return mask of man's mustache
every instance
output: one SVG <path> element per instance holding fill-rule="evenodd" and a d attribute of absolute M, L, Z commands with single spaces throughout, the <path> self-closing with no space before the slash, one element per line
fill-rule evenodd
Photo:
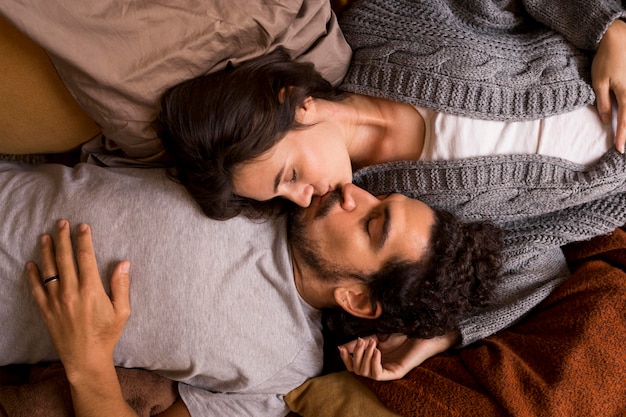
<path fill-rule="evenodd" d="M 326 217 L 333 207 L 337 204 L 343 202 L 343 194 L 341 188 L 336 188 L 328 193 L 329 194 L 325 199 L 322 206 L 320 206 L 317 212 L 314 217 L 315 220 L 320 219 Z"/>

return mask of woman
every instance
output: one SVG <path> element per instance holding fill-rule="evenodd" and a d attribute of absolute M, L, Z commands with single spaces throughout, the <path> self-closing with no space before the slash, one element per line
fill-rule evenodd
<path fill-rule="evenodd" d="M 309 67 L 291 62 L 284 52 L 277 52 L 235 68 L 198 78 L 176 86 L 164 95 L 160 120 L 161 138 L 176 167 L 176 175 L 210 217 L 226 219 L 242 213 L 253 216 L 265 213 L 275 197 L 284 197 L 302 206 L 309 206 L 312 197 L 351 181 L 352 171 L 373 164 L 397 160 L 448 159 L 496 153 L 539 153 L 562 157 L 582 163 L 592 163 L 606 150 L 613 139 L 609 126 L 602 125 L 587 103 L 594 98 L 590 88 L 586 91 L 581 79 L 573 80 L 578 96 L 571 100 L 580 108 L 573 110 L 571 102 L 560 108 L 534 115 L 536 122 L 522 121 L 518 123 L 477 122 L 477 117 L 512 120 L 505 112 L 480 114 L 462 111 L 461 107 L 471 101 L 471 97 L 447 97 L 450 104 L 432 103 L 433 108 L 462 115 L 469 114 L 472 118 L 457 117 L 428 109 L 414 91 L 404 96 L 390 87 L 405 91 L 400 78 L 383 89 L 375 90 L 351 71 L 343 85 L 354 93 L 349 94 L 336 90 Z M 599 27 L 604 28 L 593 63 L 593 77 L 599 111 L 604 121 L 611 112 L 610 90 L 614 92 L 620 109 L 615 146 L 621 151 L 625 143 L 626 103 L 626 56 L 621 47 L 626 39 L 626 23 L 615 18 L 624 10 L 611 11 L 608 5 L 607 11 L 593 23 L 590 38 L 596 35 Z M 468 125 L 467 136 L 472 139 L 470 146 L 457 145 L 436 148 L 431 145 L 444 143 L 436 126 L 450 127 L 453 123 L 461 128 L 446 133 L 455 141 Z M 493 130 L 508 136 L 504 149 L 500 148 L 501 137 L 497 136 L 485 147 L 484 134 Z M 545 124 L 568 129 L 555 135 L 568 141 L 566 146 L 552 139 L 556 133 L 544 131 Z M 548 55 L 553 52 L 548 49 L 541 56 L 548 61 L 541 74 L 557 71 Z M 355 58 L 359 59 L 359 32 L 351 41 L 349 32 L 347 38 L 356 50 Z M 366 9 L 371 1 L 354 6 L 354 16 Z M 343 18 L 344 28 L 350 29 L 350 10 Z M 559 112 L 567 113 L 555 118 L 544 116 Z M 523 91 L 534 89 L 537 85 L 523 85 Z M 596 136 L 597 141 L 588 140 L 590 134 Z M 521 144 L 519 138 L 531 138 Z M 571 45 L 564 45 L 565 50 L 571 51 Z M 371 92 L 381 97 L 361 94 Z M 592 145 L 592 149 L 582 148 L 586 144 Z M 513 107 L 517 98 L 510 98 Z"/>

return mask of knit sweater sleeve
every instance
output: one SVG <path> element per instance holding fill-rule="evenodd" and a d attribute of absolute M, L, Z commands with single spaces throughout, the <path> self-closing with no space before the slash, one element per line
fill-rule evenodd
<path fill-rule="evenodd" d="M 397 192 L 423 201 L 431 206 L 451 211 L 465 221 L 489 220 L 498 224 L 517 220 L 526 221 L 532 217 L 580 205 L 626 191 L 626 157 L 614 150 L 609 150 L 595 165 L 587 167 L 557 158 L 538 155 L 500 155 L 469 158 L 452 161 L 402 161 L 367 167 L 354 173 L 354 182 L 376 195 Z"/>
<path fill-rule="evenodd" d="M 529 311 L 537 306 L 559 285 L 569 276 L 569 270 L 562 251 L 558 248 L 538 250 L 537 248 L 512 245 L 505 252 L 506 259 L 500 281 L 493 294 L 493 304 L 488 308 L 475 311 L 458 324 L 460 340 L 457 346 L 462 347 L 494 334 L 499 331 L 510 326 L 525 316 Z"/>
<path fill-rule="evenodd" d="M 574 45 L 580 49 L 596 50 L 601 39 L 610 23 L 619 18 L 626 17 L 626 13 L 620 2 L 613 0 L 598 0 L 594 1 L 584 0 L 522 0 L 526 10 L 534 19 L 560 33 Z"/>
<path fill-rule="evenodd" d="M 611 233 L 616 228 L 624 225 L 626 218 L 626 192 L 618 194 L 580 205 L 527 219 L 504 223 L 505 233 L 504 266 L 500 276 L 500 281 L 494 294 L 494 301 L 492 307 L 474 313 L 459 323 L 460 346 L 465 346 L 490 335 L 511 325 L 522 318 L 542 301 L 570 275 L 561 247 L 567 243 L 589 239 L 598 235 Z"/>

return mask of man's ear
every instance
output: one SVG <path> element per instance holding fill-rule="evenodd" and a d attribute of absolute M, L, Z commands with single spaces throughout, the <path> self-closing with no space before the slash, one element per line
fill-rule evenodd
<path fill-rule="evenodd" d="M 350 314 L 357 317 L 368 319 L 377 319 L 382 313 L 382 306 L 380 302 L 377 302 L 372 305 L 369 293 L 369 289 L 365 284 L 358 282 L 335 288 L 333 295 L 335 300 L 340 307 Z"/>
<path fill-rule="evenodd" d="M 300 104 L 296 110 L 295 121 L 299 123 L 304 125 L 308 125 L 316 123 L 318 121 L 315 119 L 316 109 L 316 104 L 314 99 L 310 95 Z"/>

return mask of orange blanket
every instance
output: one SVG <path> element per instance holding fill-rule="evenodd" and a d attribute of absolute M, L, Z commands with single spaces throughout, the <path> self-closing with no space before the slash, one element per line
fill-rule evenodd
<path fill-rule="evenodd" d="M 414 370 L 402 380 L 390 382 L 378 382 L 363 378 L 358 378 L 374 392 L 387 407 L 403 416 L 446 416 L 479 417 L 508 415 L 519 416 L 626 416 L 626 232 L 619 229 L 612 234 L 568 246 L 565 251 L 573 273 L 571 277 L 526 318 L 512 327 L 466 348 L 433 358 Z"/>

